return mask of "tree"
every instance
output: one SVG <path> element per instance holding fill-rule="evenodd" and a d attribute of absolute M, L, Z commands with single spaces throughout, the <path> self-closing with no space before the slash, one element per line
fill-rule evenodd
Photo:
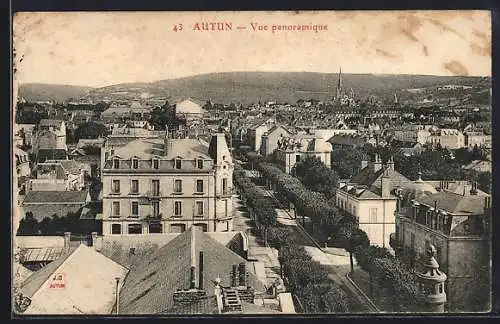
<path fill-rule="evenodd" d="M 387 249 L 376 246 L 372 246 L 364 247 L 360 245 L 354 249 L 354 255 L 356 259 L 359 266 L 369 274 L 370 282 L 370 294 L 374 293 L 373 292 L 373 277 L 372 275 L 375 270 L 373 264 L 374 260 L 378 258 L 394 258 Z"/>
<path fill-rule="evenodd" d="M 74 133 L 74 140 L 77 141 L 80 139 L 97 139 L 97 138 L 106 136 L 108 133 L 108 131 L 105 125 L 98 123 L 93 122 L 90 122 L 79 125 L 75 130 Z"/>
<path fill-rule="evenodd" d="M 39 226 L 38 222 L 34 217 L 32 212 L 27 212 L 24 218 L 20 220 L 20 223 L 18 228 L 17 235 L 36 235 L 38 234 Z"/>
<path fill-rule="evenodd" d="M 312 156 L 309 156 L 295 165 L 291 173 L 296 175 L 308 189 L 323 193 L 328 199 L 334 194 L 334 190 L 338 183 L 338 177 L 334 170 L 327 167 L 316 157 Z"/>
<path fill-rule="evenodd" d="M 368 237 L 366 233 L 362 230 L 358 228 L 350 226 L 345 226 L 340 229 L 341 234 L 344 238 L 345 242 L 344 248 L 349 252 L 350 259 L 351 275 L 354 271 L 353 256 L 354 251 L 359 247 L 365 248 L 369 246 L 370 242 Z"/>

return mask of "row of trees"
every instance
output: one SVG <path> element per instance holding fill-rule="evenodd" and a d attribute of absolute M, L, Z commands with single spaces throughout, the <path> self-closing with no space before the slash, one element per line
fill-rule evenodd
<path fill-rule="evenodd" d="M 309 215 L 311 219 L 333 225 L 335 235 L 342 241 L 345 249 L 350 253 L 351 263 L 351 273 L 353 269 L 353 254 L 362 269 L 370 274 L 371 282 L 374 278 L 393 298 L 393 304 L 399 311 L 407 311 L 416 306 L 422 298 L 418 290 L 417 278 L 413 270 L 407 268 L 385 248 L 371 246 L 367 234 L 360 228 L 356 218 L 340 210 L 329 201 L 324 194 L 310 191 L 297 179 L 285 173 L 256 154 L 248 153 L 248 157 L 264 176 L 270 180 L 281 190 L 285 192 L 286 196 L 297 208 L 300 212 Z"/>
<path fill-rule="evenodd" d="M 269 197 L 264 195 L 262 189 L 258 188 L 249 178 L 245 176 L 245 172 L 239 165 L 235 165 L 233 173 L 234 181 L 239 189 L 242 200 L 246 205 L 251 213 L 255 216 L 255 221 L 267 245 L 267 233 L 269 228 L 276 226 L 277 216 L 273 201 Z"/>
<path fill-rule="evenodd" d="M 306 158 L 295 165 L 292 172 L 304 185 L 308 189 L 317 192 L 323 193 L 327 198 L 331 198 L 334 194 L 334 191 L 338 184 L 338 176 L 333 170 L 329 168 L 317 158 L 313 156 L 307 156 Z"/>
<path fill-rule="evenodd" d="M 81 209 L 75 212 L 70 212 L 65 216 L 59 217 L 58 215 L 54 215 L 51 217 L 46 217 L 42 220 L 38 221 L 31 212 L 27 212 L 25 217 L 21 220 L 18 228 L 17 235 L 23 236 L 42 235 L 61 235 L 65 232 L 70 232 L 74 234 L 88 234 L 92 232 L 101 232 L 102 230 L 98 221 L 89 219 L 79 219 L 82 211 Z"/>
<path fill-rule="evenodd" d="M 291 292 L 300 299 L 304 313 L 335 313 L 346 312 L 350 309 L 348 299 L 344 291 L 329 278 L 328 271 L 309 256 L 303 247 L 294 244 L 288 229 L 276 225 L 276 211 L 273 201 L 249 179 L 245 176 L 245 172 L 240 166 L 235 166 L 234 180 L 240 192 L 242 200 L 255 216 L 256 223 L 260 223 L 260 232 L 267 243 L 279 250 L 279 259 L 284 277 Z"/>
<path fill-rule="evenodd" d="M 434 147 L 426 146 L 422 152 L 409 156 L 404 155 L 399 149 L 391 146 L 381 147 L 374 147 L 369 144 L 359 148 L 348 148 L 335 150 L 332 156 L 332 167 L 338 174 L 342 178 L 350 178 L 359 172 L 362 161 L 379 154 L 382 160 L 386 161 L 393 156 L 396 170 L 409 179 L 413 180 L 417 179 L 420 172 L 424 180 L 466 180 L 477 181 L 480 189 L 486 192 L 491 192 L 491 172 L 479 172 L 472 170 L 466 170 L 461 167 L 468 164 L 475 160 L 487 160 L 487 154 L 484 149 L 476 147 L 471 149 L 467 148 L 461 148 L 456 150 L 452 150 L 438 146 Z"/>

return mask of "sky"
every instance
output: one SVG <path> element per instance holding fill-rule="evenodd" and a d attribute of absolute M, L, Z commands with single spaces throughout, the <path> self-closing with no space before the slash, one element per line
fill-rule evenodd
<path fill-rule="evenodd" d="M 299 71 L 337 73 L 341 65 L 344 73 L 408 74 L 491 76 L 491 20 L 489 11 L 343 11 L 303 12 L 108 12 L 19 13 L 13 18 L 14 84 L 39 83 L 78 85 L 97 87 L 130 82 L 147 82 L 207 73 L 239 71 Z M 210 31 L 195 30 L 196 25 L 203 22 L 223 22 L 232 26 L 232 30 Z M 325 30 L 315 31 L 291 30 L 273 30 L 273 25 L 291 27 L 303 24 L 327 26 Z M 255 25 L 267 26 L 267 30 L 252 30 Z"/>

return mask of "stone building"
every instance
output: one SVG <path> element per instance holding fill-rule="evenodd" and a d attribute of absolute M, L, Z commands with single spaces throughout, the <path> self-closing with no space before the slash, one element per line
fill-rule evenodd
<path fill-rule="evenodd" d="M 102 169 L 103 195 L 103 235 L 119 235 L 182 232 L 193 225 L 205 231 L 232 231 L 232 201 L 232 183 L 233 163 L 224 134 L 218 133 L 212 136 L 210 144 L 198 139 L 173 139 L 167 136 L 163 140 L 153 139 L 142 139 L 133 141 L 116 150 L 105 161 Z"/>

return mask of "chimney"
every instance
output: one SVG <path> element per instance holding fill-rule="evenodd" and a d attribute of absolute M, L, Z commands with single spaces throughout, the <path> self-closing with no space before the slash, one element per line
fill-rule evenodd
<path fill-rule="evenodd" d="M 201 290 L 205 289 L 204 288 L 204 281 L 203 283 L 204 277 L 203 279 L 204 272 L 203 274 L 204 268 L 204 258 L 203 251 L 200 251 L 199 254 L 199 285 L 198 289 Z"/>
<path fill-rule="evenodd" d="M 64 232 L 64 245 L 65 247 L 69 247 L 70 245 L 71 232 Z"/>
<path fill-rule="evenodd" d="M 472 189 L 470 190 L 470 194 L 473 195 L 477 195 L 478 191 L 477 190 L 477 183 L 475 180 L 472 184 Z"/>
<path fill-rule="evenodd" d="M 95 251 L 96 247 L 97 237 L 98 233 L 96 232 L 92 232 L 91 234 L 92 242 L 91 240 L 91 245 L 94 249 Z"/>
<path fill-rule="evenodd" d="M 164 140 L 164 155 L 165 157 L 168 153 L 171 145 L 171 141 L 169 132 L 168 125 L 165 126 L 166 130 Z"/>
<path fill-rule="evenodd" d="M 116 313 L 118 316 L 119 312 L 119 285 L 120 279 L 119 277 L 115 277 L 116 285 L 115 289 L 116 289 L 115 295 L 116 299 L 115 301 L 116 307 Z"/>
<path fill-rule="evenodd" d="M 233 265 L 232 267 L 231 278 L 231 287 L 236 287 L 237 285 L 237 270 L 238 266 L 237 265 Z"/>
<path fill-rule="evenodd" d="M 191 258 L 190 279 L 190 289 L 196 289 L 196 264 L 195 243 L 195 233 L 196 229 L 193 227 L 191 230 Z"/>
<path fill-rule="evenodd" d="M 390 193 L 392 189 L 391 179 L 385 172 L 381 178 L 381 196 L 382 198 L 386 198 L 390 197 Z"/>
<path fill-rule="evenodd" d="M 394 165 L 393 156 L 390 156 L 389 161 L 387 163 L 387 169 L 390 171 L 394 171 Z"/>
<path fill-rule="evenodd" d="M 247 287 L 247 279 L 246 266 L 244 262 L 243 262 L 239 264 L 239 286 Z"/>
<path fill-rule="evenodd" d="M 378 154 L 375 154 L 375 160 L 373 164 L 373 173 L 375 173 L 379 171 L 382 167 L 382 162 Z"/>

